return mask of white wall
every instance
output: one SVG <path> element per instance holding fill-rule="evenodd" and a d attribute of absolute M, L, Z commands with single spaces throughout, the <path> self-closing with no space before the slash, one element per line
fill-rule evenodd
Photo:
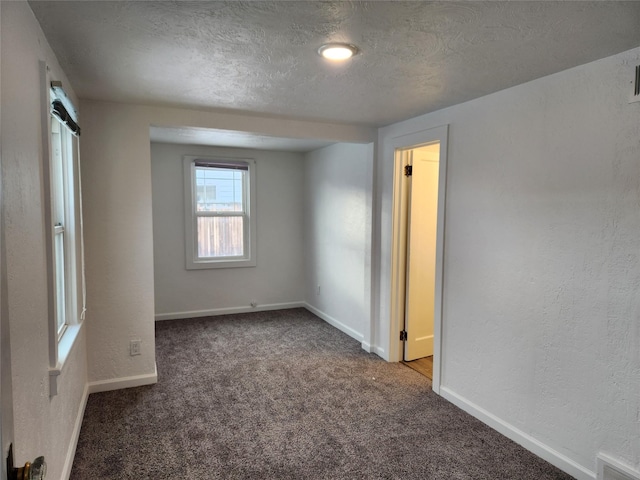
<path fill-rule="evenodd" d="M 579 478 L 592 478 L 597 452 L 605 452 L 640 471 L 639 389 L 640 367 L 640 247 L 640 103 L 628 104 L 632 65 L 640 64 L 640 48 L 379 130 L 379 153 L 396 137 L 442 125 L 450 124 L 445 242 L 441 393 L 540 453 Z M 376 240 L 380 247 L 378 344 L 389 351 L 389 265 L 391 238 L 392 158 L 378 156 L 376 211 L 380 219 Z"/>
<path fill-rule="evenodd" d="M 61 69 L 29 7 L 26 2 L 1 2 L 2 121 L 2 172 L 7 281 L 7 308 L 11 342 L 11 360 L 13 391 L 14 441 L 17 465 L 44 454 L 48 464 L 48 479 L 59 479 L 68 476 L 86 397 L 86 345 L 84 328 L 80 333 L 59 378 L 59 395 L 49 398 L 49 362 L 47 286 L 44 221 L 41 130 L 41 95 L 39 61 L 46 61 L 50 68 L 52 78 L 62 81 L 66 91 L 75 100 L 70 84 Z M 7 453 L 2 451 L 3 462 Z"/>
<path fill-rule="evenodd" d="M 346 144 L 340 143 L 308 153 L 305 158 L 305 226 L 305 300 L 312 311 L 346 333 L 363 342 L 365 348 L 369 349 L 370 301 L 371 210 L 373 151 L 373 145 Z"/>
<path fill-rule="evenodd" d="M 360 127 L 164 107 L 155 107 L 83 100 L 81 105 L 83 117 L 82 163 L 87 277 L 87 300 L 92 309 L 92 317 L 87 329 L 88 373 L 93 389 L 118 388 L 122 386 L 155 381 L 154 328 L 154 278 L 151 173 L 149 126 L 179 126 L 235 130 L 267 135 L 343 141 L 372 141 L 372 130 Z M 129 357 L 129 341 L 134 338 L 142 340 L 142 356 Z"/>
<path fill-rule="evenodd" d="M 153 143 L 151 147 L 151 165 L 153 200 L 154 277 L 155 287 L 155 312 L 158 319 L 175 318 L 253 310 L 250 305 L 253 300 L 258 304 L 257 309 L 282 308 L 301 305 L 304 295 L 302 223 L 303 209 L 303 157 L 300 153 Z M 221 269 L 185 270 L 185 235 L 183 162 L 183 155 L 197 155 L 228 158 L 251 158 L 256 160 L 257 212 L 257 267 Z"/>
<path fill-rule="evenodd" d="M 87 300 L 92 315 L 88 322 L 89 382 L 121 382 L 136 379 L 150 383 L 155 381 L 155 361 L 152 224 L 151 213 L 150 148 L 147 125 L 139 116 L 126 112 L 120 105 L 83 102 L 83 137 L 81 145 L 81 156 L 84 210 Z M 129 356 L 129 342 L 133 339 L 141 340 L 141 356 Z"/>

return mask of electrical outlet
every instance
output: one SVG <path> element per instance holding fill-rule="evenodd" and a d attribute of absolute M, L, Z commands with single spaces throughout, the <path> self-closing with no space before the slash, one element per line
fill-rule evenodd
<path fill-rule="evenodd" d="M 142 355 L 141 354 L 141 340 L 131 340 L 130 343 L 130 356 Z"/>

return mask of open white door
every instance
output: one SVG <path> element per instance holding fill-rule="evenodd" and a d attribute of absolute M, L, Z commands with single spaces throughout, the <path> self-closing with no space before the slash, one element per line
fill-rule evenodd
<path fill-rule="evenodd" d="M 434 355 L 434 324 L 436 281 L 436 256 L 438 205 L 439 143 L 411 149 L 407 159 L 410 169 L 410 174 L 407 178 L 408 184 L 408 221 L 405 325 L 406 339 L 404 346 L 404 360 L 408 361 Z"/>

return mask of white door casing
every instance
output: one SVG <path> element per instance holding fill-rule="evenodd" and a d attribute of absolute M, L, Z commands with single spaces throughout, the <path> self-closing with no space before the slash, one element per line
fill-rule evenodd
<path fill-rule="evenodd" d="M 406 233 L 406 220 L 402 216 L 402 152 L 414 148 L 436 143 L 440 144 L 438 178 L 438 204 L 436 246 L 434 312 L 433 377 L 432 388 L 435 393 L 440 393 L 441 376 L 443 317 L 442 307 L 443 301 L 444 242 L 447 157 L 448 134 L 448 126 L 446 125 L 395 137 L 385 145 L 383 156 L 393 159 L 394 167 L 392 202 L 392 232 L 390 256 L 391 269 L 390 274 L 389 319 L 388 354 L 386 358 L 390 361 L 402 361 L 404 346 L 399 334 L 403 330 L 405 307 L 405 289 Z"/>

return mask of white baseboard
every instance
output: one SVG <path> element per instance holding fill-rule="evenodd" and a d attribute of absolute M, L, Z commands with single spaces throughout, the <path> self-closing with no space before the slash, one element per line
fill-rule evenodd
<path fill-rule="evenodd" d="M 640 480 L 640 472 L 633 469 L 611 456 L 601 452 L 596 457 L 597 480 L 623 479 L 632 480 Z"/>
<path fill-rule="evenodd" d="M 364 336 L 350 327 L 349 327 L 336 319 L 305 302 L 303 306 L 312 313 L 349 336 L 362 343 Z"/>
<path fill-rule="evenodd" d="M 79 410 L 78 411 L 72 432 L 71 438 L 62 472 L 61 479 L 68 480 L 70 476 L 80 434 L 82 424 L 89 394 L 89 385 L 86 383 L 83 393 Z"/>
<path fill-rule="evenodd" d="M 122 389 L 154 384 L 157 383 L 157 364 L 154 368 L 154 373 L 135 376 L 111 379 L 93 382 L 90 382 L 88 386 L 89 390 L 89 393 L 96 393 Z"/>
<path fill-rule="evenodd" d="M 592 480 L 596 479 L 596 473 L 585 468 L 569 458 L 524 432 L 464 398 L 451 390 L 447 387 L 441 385 L 440 390 L 440 395 L 452 403 L 510 439 L 514 441 L 531 452 L 572 476 L 579 480 Z"/>
<path fill-rule="evenodd" d="M 291 302 L 287 303 L 283 303 L 258 305 L 256 307 L 246 306 L 191 311 L 156 314 L 154 319 L 158 321 L 211 316 L 215 316 L 231 314 L 255 312 L 287 309 L 292 308 L 300 308 L 305 306 L 305 302 Z"/>
<path fill-rule="evenodd" d="M 366 341 L 362 341 L 362 349 L 366 351 L 368 353 L 373 353 L 379 356 L 384 359 L 385 359 L 384 354 L 384 349 L 378 346 L 372 345 Z"/>
<path fill-rule="evenodd" d="M 383 360 L 388 361 L 387 356 L 386 358 L 386 353 L 384 349 L 378 346 L 373 346 L 373 353 L 374 353 L 383 359 Z"/>

